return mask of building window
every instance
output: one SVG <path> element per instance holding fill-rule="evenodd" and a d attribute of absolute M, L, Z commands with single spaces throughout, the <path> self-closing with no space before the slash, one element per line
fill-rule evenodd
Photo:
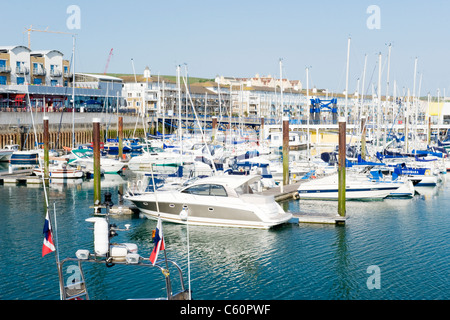
<path fill-rule="evenodd" d="M 0 68 L 5 68 L 6 66 L 6 60 L 0 59 Z"/>
<path fill-rule="evenodd" d="M 38 78 L 34 78 L 33 80 L 33 84 L 37 85 L 41 85 L 42 83 L 42 79 Z"/>
<path fill-rule="evenodd" d="M 18 85 L 24 84 L 25 80 L 25 78 L 23 77 L 17 77 L 16 80 Z"/>
<path fill-rule="evenodd" d="M 7 84 L 7 80 L 6 76 L 0 76 L 0 85 L 5 85 Z"/>

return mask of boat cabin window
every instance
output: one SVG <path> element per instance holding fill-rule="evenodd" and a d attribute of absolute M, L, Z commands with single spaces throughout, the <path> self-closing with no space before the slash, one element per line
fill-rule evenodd
<path fill-rule="evenodd" d="M 223 186 L 219 185 L 211 185 L 210 190 L 210 194 L 216 196 L 222 196 L 226 197 L 227 195 L 226 191 Z"/>
<path fill-rule="evenodd" d="M 227 193 L 223 186 L 214 184 L 199 184 L 201 185 L 196 185 L 185 189 L 180 192 L 185 193 L 197 195 L 216 196 L 220 196 L 227 197 Z"/>

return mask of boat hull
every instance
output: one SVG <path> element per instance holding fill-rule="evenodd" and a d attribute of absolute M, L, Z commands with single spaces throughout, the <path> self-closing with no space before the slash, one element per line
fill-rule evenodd
<path fill-rule="evenodd" d="M 39 165 L 39 155 L 37 152 L 29 151 L 15 151 L 11 156 L 10 160 L 10 164 L 12 165 L 19 166 L 30 166 Z"/>
<path fill-rule="evenodd" d="M 157 191 L 155 199 L 155 194 L 148 194 L 144 196 L 137 196 L 127 198 L 135 204 L 144 216 L 151 219 L 157 219 L 159 215 L 163 220 L 176 223 L 195 225 L 250 228 L 264 229 L 268 229 L 277 225 L 285 223 L 293 217 L 290 213 L 284 213 L 276 202 L 267 202 L 267 210 L 274 211 L 276 210 L 277 214 L 273 214 L 271 218 L 266 218 L 264 213 L 260 212 L 260 209 L 254 205 L 247 203 L 240 203 L 239 199 L 227 199 L 226 204 L 223 204 L 211 197 L 202 198 L 198 196 L 194 199 L 174 192 L 169 197 Z M 188 219 L 185 221 L 179 216 L 184 207 L 188 213 Z"/>
<path fill-rule="evenodd" d="M 14 151 L 12 150 L 0 150 L 0 162 L 9 162 Z"/>
<path fill-rule="evenodd" d="M 346 188 L 346 200 L 381 200 L 389 196 L 393 192 L 398 189 L 398 185 L 394 187 L 380 188 L 361 187 L 355 188 Z M 327 187 L 319 189 L 299 189 L 298 191 L 300 199 L 323 200 L 338 200 L 338 188 L 334 187 Z"/>
<path fill-rule="evenodd" d="M 72 170 L 56 169 L 54 170 L 50 170 L 49 174 L 49 178 L 54 179 L 78 179 L 83 177 L 84 175 L 83 171 L 79 170 Z M 43 172 L 43 170 L 39 168 L 32 171 L 37 175 L 42 176 Z"/>

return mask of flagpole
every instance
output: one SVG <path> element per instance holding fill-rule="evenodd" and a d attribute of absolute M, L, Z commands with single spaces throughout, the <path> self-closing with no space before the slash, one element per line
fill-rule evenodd
<path fill-rule="evenodd" d="M 55 231 L 55 239 L 56 257 L 56 261 L 59 265 L 60 260 L 59 255 L 59 249 L 58 236 L 57 227 L 56 210 L 56 205 L 54 201 L 54 213 Z"/>
<path fill-rule="evenodd" d="M 162 241 L 164 244 L 164 254 L 166 267 L 167 271 L 169 269 L 168 264 L 167 256 L 166 251 L 166 246 L 164 237 L 164 233 L 162 231 L 162 221 L 160 219 L 161 219 L 160 214 L 158 214 L 158 220 L 160 220 L 161 223 L 161 230 L 160 230 L 162 234 Z"/>
<path fill-rule="evenodd" d="M 58 235 L 57 228 L 56 209 L 56 205 L 54 201 L 54 213 L 55 231 L 55 246 L 56 252 L 55 257 L 58 270 L 58 274 L 61 278 L 62 274 L 62 270 L 60 270 L 60 265 L 59 250 Z M 62 289 L 60 284 L 60 286 L 60 300 L 63 300 L 63 294 Z M 61 284 L 62 277 L 60 280 L 60 282 Z"/>
<path fill-rule="evenodd" d="M 188 222 L 186 223 L 187 229 L 187 241 L 188 259 L 188 284 L 189 296 L 189 300 L 191 300 L 191 290 L 190 273 L 190 252 L 189 235 L 189 224 Z"/>
<path fill-rule="evenodd" d="M 180 219 L 186 222 L 187 234 L 187 245 L 188 265 L 188 282 L 189 296 L 189 300 L 191 300 L 191 293 L 190 274 L 190 253 L 189 234 L 189 229 L 188 214 L 188 210 L 184 208 L 183 208 L 181 212 L 180 213 Z"/>

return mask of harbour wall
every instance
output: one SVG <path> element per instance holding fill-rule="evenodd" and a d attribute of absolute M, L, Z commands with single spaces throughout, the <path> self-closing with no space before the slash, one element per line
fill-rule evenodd
<path fill-rule="evenodd" d="M 76 144 L 86 144 L 92 142 L 92 119 L 96 118 L 100 119 L 101 127 L 101 138 L 117 138 L 118 134 L 118 114 L 92 113 L 71 113 L 67 112 L 63 113 L 59 112 L 50 113 L 34 112 L 0 112 L 0 148 L 4 148 L 7 144 L 18 144 L 21 150 L 27 150 L 34 149 L 35 141 L 39 143 L 43 143 L 43 119 L 45 115 L 49 121 L 49 143 L 51 149 L 61 149 L 64 147 L 72 147 L 72 140 L 74 135 Z M 144 137 L 144 131 L 142 119 L 134 115 L 120 115 L 123 119 L 123 127 L 124 137 L 130 137 L 134 135 L 136 137 Z"/>

